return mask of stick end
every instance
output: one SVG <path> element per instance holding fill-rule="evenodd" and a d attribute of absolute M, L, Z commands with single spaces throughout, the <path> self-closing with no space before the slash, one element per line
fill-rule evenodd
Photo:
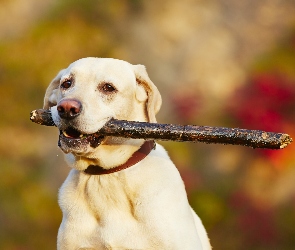
<path fill-rule="evenodd" d="M 293 142 L 293 140 L 288 134 L 284 134 L 281 136 L 281 140 L 282 142 L 280 146 L 280 149 L 282 149 L 286 147 Z"/>
<path fill-rule="evenodd" d="M 53 120 L 51 115 L 51 111 L 49 110 L 40 109 L 36 109 L 36 110 L 31 111 L 30 116 L 30 120 L 35 123 L 41 125 L 51 126 L 55 126 L 55 124 Z"/>
<path fill-rule="evenodd" d="M 33 121 L 36 119 L 37 115 L 37 111 L 35 110 L 34 110 L 30 112 L 30 120 Z"/>

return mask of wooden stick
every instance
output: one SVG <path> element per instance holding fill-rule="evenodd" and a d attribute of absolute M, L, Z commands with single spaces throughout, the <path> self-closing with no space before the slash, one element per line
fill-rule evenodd
<path fill-rule="evenodd" d="M 212 143 L 227 144 L 248 146 L 254 148 L 277 149 L 281 149 L 286 147 L 292 142 L 292 138 L 288 134 L 280 133 L 268 132 L 257 130 L 251 130 L 235 128 L 216 127 L 189 125 L 183 125 L 163 124 L 142 122 L 115 120 L 117 119 L 110 119 L 97 133 L 98 135 L 122 137 L 138 139 L 139 138 L 145 139 L 168 140 L 181 142 L 185 141 L 198 142 Z M 31 112 L 30 120 L 38 124 L 50 126 L 55 126 L 53 119 L 52 119 L 50 110 L 39 109 Z"/>
<path fill-rule="evenodd" d="M 51 112 L 52 111 L 43 109 L 39 109 L 37 110 L 33 110 L 30 114 L 30 120 L 38 124 L 48 126 L 55 126 L 55 124 L 52 118 Z"/>

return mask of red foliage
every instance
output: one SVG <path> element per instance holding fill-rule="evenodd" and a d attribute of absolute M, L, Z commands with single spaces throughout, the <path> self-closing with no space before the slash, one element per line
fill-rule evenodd
<path fill-rule="evenodd" d="M 175 113 L 176 118 L 183 123 L 191 123 L 196 118 L 196 114 L 197 114 L 201 106 L 201 97 L 192 91 L 191 93 L 177 93 L 173 95 L 171 99 L 172 109 Z"/>
<path fill-rule="evenodd" d="M 236 119 L 240 125 L 252 129 L 259 129 L 277 132 L 281 131 L 284 126 L 284 124 L 290 120 L 294 120 L 293 114 L 295 109 L 295 84 L 290 84 L 286 79 L 281 76 L 272 74 L 265 74 L 261 75 L 258 75 L 252 78 L 249 83 L 242 88 L 238 90 L 233 98 L 230 109 L 231 113 Z"/>
<path fill-rule="evenodd" d="M 282 132 L 287 133 L 286 128 L 293 124 L 295 127 L 295 82 L 293 83 L 289 82 L 286 78 L 280 75 L 272 73 L 267 74 L 262 74 L 254 76 L 248 83 L 236 92 L 229 107 L 229 112 L 231 117 L 235 118 L 238 126 L 249 129 L 255 129 L 276 132 Z M 268 150 L 255 150 L 271 158 L 278 153 L 278 151 Z"/>
<path fill-rule="evenodd" d="M 237 230 L 241 232 L 246 245 L 251 246 L 251 245 L 256 246 L 260 245 L 263 246 L 267 246 L 276 245 L 279 237 L 278 232 L 276 229 L 275 220 L 274 218 L 275 212 L 268 207 L 264 206 L 261 204 L 255 204 L 253 200 L 243 192 L 235 192 L 230 198 L 230 207 L 235 211 L 233 212 L 237 218 L 236 222 Z"/>

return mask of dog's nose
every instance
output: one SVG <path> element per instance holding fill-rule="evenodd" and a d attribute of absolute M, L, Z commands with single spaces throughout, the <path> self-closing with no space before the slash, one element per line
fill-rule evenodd
<path fill-rule="evenodd" d="M 61 118 L 68 119 L 72 119 L 79 115 L 81 112 L 82 108 L 82 104 L 78 100 L 72 99 L 65 99 L 61 101 L 60 101 L 57 107 L 58 113 Z"/>

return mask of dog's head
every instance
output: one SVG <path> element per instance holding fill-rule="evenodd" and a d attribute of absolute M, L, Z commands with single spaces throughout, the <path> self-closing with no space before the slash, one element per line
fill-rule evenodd
<path fill-rule="evenodd" d="M 104 143 L 106 139 L 103 135 L 99 136 L 95 133 L 111 118 L 126 120 L 156 122 L 155 114 L 159 111 L 161 104 L 161 98 L 159 92 L 148 76 L 144 66 L 140 65 L 133 65 L 121 60 L 106 58 L 83 58 L 73 63 L 66 69 L 60 71 L 47 88 L 44 100 L 44 109 L 51 109 L 53 115 L 53 119 L 60 131 L 60 148 L 67 153 L 82 154 L 92 151 L 99 145 Z"/>

